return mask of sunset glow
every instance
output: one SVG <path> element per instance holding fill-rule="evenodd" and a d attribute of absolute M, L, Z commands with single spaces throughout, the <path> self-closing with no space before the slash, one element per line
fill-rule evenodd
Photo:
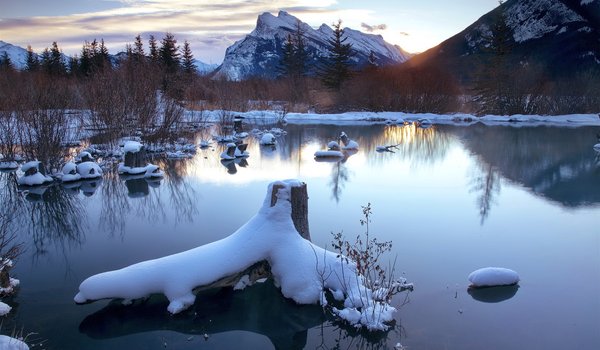
<path fill-rule="evenodd" d="M 36 51 L 41 51 L 56 40 L 64 53 L 70 55 L 79 53 L 83 42 L 103 38 L 112 54 L 125 50 L 126 43 L 132 43 L 135 36 L 141 33 L 146 41 L 150 33 L 160 38 L 164 32 L 173 32 L 180 42 L 189 41 L 197 59 L 209 63 L 221 63 L 226 48 L 250 32 L 255 26 L 257 16 L 264 12 L 276 13 L 280 10 L 284 10 L 315 27 L 342 19 L 345 26 L 381 35 L 390 43 L 399 45 L 405 50 L 411 52 L 424 51 L 457 33 L 498 4 L 495 0 L 464 0 L 449 2 L 429 0 L 416 3 L 404 1 L 379 0 L 375 1 L 295 0 L 260 1 L 240 0 L 218 2 L 203 0 L 178 0 L 174 1 L 158 0 L 83 1 L 61 0 L 50 2 L 40 0 L 8 1 L 1 0 L 2 12 L 0 16 L 0 40 L 23 47 L 30 45 Z"/>

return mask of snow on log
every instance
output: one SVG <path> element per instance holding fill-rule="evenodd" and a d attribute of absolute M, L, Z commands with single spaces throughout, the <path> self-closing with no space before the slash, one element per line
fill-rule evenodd
<path fill-rule="evenodd" d="M 331 150 L 332 151 L 316 151 L 314 155 L 314 156 L 316 159 L 323 158 L 330 158 L 337 159 L 345 157 L 343 153 L 339 151 L 335 151 Z"/>
<path fill-rule="evenodd" d="M 506 268 L 494 267 L 485 267 L 472 272 L 468 277 L 468 279 L 471 283 L 470 287 L 486 287 L 497 286 L 512 285 L 516 284 L 520 281 L 518 274 L 514 271 Z"/>
<path fill-rule="evenodd" d="M 295 202 L 307 198 L 305 184 L 297 180 L 288 180 L 270 183 L 262 206 L 254 217 L 228 237 L 187 251 L 152 260 L 141 262 L 118 270 L 101 273 L 90 277 L 82 282 L 74 299 L 78 304 L 108 298 L 137 299 L 156 293 L 162 293 L 169 299 L 168 312 L 177 313 L 194 304 L 196 296 L 192 293 L 196 288 L 209 285 L 245 270 L 262 261 L 268 261 L 275 284 L 280 286 L 282 294 L 300 304 L 326 303 L 324 296 L 328 289 L 339 301 L 343 300 L 345 308 L 339 311 L 339 316 L 352 315 L 346 319 L 358 326 L 362 325 L 372 330 L 386 330 L 395 310 L 391 305 L 374 300 L 377 294 L 365 286 L 364 279 L 357 271 L 356 265 L 352 260 L 338 257 L 337 253 L 320 248 L 301 236 L 297 227 L 308 237 L 308 224 L 306 220 L 295 226 L 293 217 L 307 209 L 302 207 L 295 215 Z M 355 317 L 357 311 L 361 317 Z"/>

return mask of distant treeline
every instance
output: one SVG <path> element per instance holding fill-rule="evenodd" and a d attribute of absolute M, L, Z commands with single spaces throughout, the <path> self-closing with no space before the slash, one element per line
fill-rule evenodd
<path fill-rule="evenodd" d="M 131 124 L 143 129 L 155 124 L 163 113 L 166 101 L 180 108 L 237 110 L 242 111 L 275 101 L 290 111 L 308 111 L 326 112 L 356 110 L 446 113 L 463 112 L 477 114 L 540 114 L 597 113 L 600 109 L 600 77 L 597 71 L 587 71 L 567 79 L 553 80 L 535 67 L 505 67 L 492 57 L 486 64 L 479 65 L 474 79 L 466 83 L 442 67 L 402 65 L 380 67 L 374 58 L 360 70 L 352 70 L 348 64 L 352 56 L 352 46 L 345 43 L 344 31 L 338 23 L 330 40 L 331 50 L 316 75 L 307 75 L 305 44 L 301 30 L 291 33 L 283 45 L 280 65 L 272 68 L 280 74 L 276 80 L 255 78 L 237 82 L 224 80 L 198 74 L 194 65 L 194 58 L 187 40 L 180 46 L 174 36 L 167 32 L 160 41 L 151 35 L 145 43 L 139 34 L 121 55 L 110 56 L 103 40 L 83 43 L 81 53 L 68 58 L 62 54 L 56 41 L 39 56 L 29 47 L 26 68 L 22 71 L 16 70 L 7 56 L 0 57 L 0 110 L 7 111 L 42 109 L 81 109 L 90 111 L 92 123 L 96 128 L 109 129 Z"/>

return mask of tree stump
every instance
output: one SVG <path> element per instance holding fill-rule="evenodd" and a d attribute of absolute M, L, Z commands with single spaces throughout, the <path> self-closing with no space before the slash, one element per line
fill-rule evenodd
<path fill-rule="evenodd" d="M 308 220 L 308 201 L 307 186 L 304 182 L 299 186 L 293 186 L 291 189 L 291 196 L 290 200 L 292 209 L 291 212 L 291 217 L 295 228 L 304 239 L 311 241 Z M 277 192 L 284 186 L 275 184 L 272 189 L 271 198 L 271 206 L 275 205 L 277 201 Z"/>
<path fill-rule="evenodd" d="M 144 146 L 141 146 L 138 152 L 126 152 L 124 156 L 124 165 L 131 168 L 143 167 L 146 166 L 146 150 Z"/>

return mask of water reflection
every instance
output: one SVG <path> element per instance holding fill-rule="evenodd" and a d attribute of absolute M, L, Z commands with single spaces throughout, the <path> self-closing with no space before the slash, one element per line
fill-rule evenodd
<path fill-rule="evenodd" d="M 496 303 L 504 301 L 509 299 L 515 296 L 519 288 L 518 284 L 513 285 L 500 286 L 481 288 L 469 288 L 468 293 L 472 298 L 478 301 L 488 303 Z"/>
<path fill-rule="evenodd" d="M 597 182 L 600 177 L 600 169 L 597 165 L 597 156 L 592 149 L 597 128 L 520 127 L 488 127 L 481 125 L 475 125 L 468 128 L 458 127 L 446 127 L 447 130 L 459 136 L 469 150 L 477 155 L 483 171 L 497 171 L 499 175 L 511 181 L 522 184 L 533 192 L 567 207 L 580 207 L 600 203 L 600 187 Z"/>
<path fill-rule="evenodd" d="M 477 195 L 476 203 L 479 209 L 480 220 L 480 224 L 483 225 L 490 214 L 491 207 L 495 199 L 499 194 L 501 189 L 500 176 L 496 169 L 492 166 L 483 162 L 476 163 L 476 169 L 470 173 L 470 192 Z"/>
<path fill-rule="evenodd" d="M 170 330 L 186 334 L 208 335 L 236 331 L 248 331 L 268 337 L 276 349 L 302 349 L 306 345 L 308 330 L 323 323 L 325 319 L 322 307 L 315 305 L 299 305 L 281 295 L 279 291 L 270 280 L 264 283 L 257 284 L 242 291 L 235 291 L 230 288 L 225 288 L 203 292 L 197 296 L 195 304 L 189 309 L 180 314 L 174 316 L 166 312 L 168 302 L 163 296 L 155 295 L 143 301 L 137 301 L 132 305 L 125 306 L 115 300 L 99 311 L 86 317 L 79 326 L 79 331 L 95 339 L 114 338 L 139 333 L 162 330 Z M 253 348 L 252 344 L 244 344 L 243 348 Z"/>

